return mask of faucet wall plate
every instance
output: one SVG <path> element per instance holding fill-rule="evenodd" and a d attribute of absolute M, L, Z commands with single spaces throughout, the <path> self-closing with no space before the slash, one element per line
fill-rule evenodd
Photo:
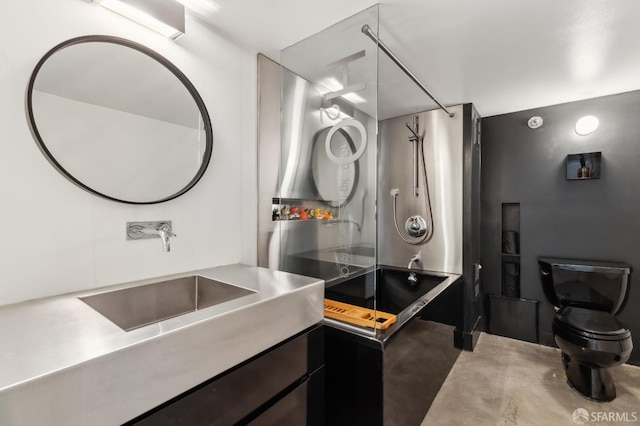
<path fill-rule="evenodd" d="M 168 231 L 172 233 L 172 221 L 168 220 L 163 221 L 132 222 L 126 222 L 126 240 L 134 240 L 154 238 L 161 238 L 158 233 L 148 232 L 149 231 L 156 231 L 164 225 L 168 225 Z"/>

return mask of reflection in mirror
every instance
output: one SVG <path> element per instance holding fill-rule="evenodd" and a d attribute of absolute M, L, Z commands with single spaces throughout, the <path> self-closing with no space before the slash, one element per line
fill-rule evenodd
<path fill-rule="evenodd" d="M 359 174 L 358 161 L 346 164 L 336 164 L 329 159 L 326 153 L 325 142 L 331 126 L 318 131 L 314 138 L 311 165 L 313 179 L 319 198 L 332 207 L 337 207 L 349 202 L 353 196 L 357 187 L 357 182 Z M 333 151 L 345 157 L 351 156 L 356 150 L 354 142 L 345 130 L 340 129 L 333 134 L 331 141 L 331 146 Z"/>
<path fill-rule="evenodd" d="M 149 204 L 170 200 L 186 192 L 201 178 L 209 162 L 212 148 L 212 131 L 206 108 L 194 87 L 178 69 L 163 57 L 141 45 L 124 39 L 102 36 L 89 36 L 70 40 L 57 46 L 46 54 L 33 72 L 28 91 L 28 109 L 31 126 L 43 152 L 59 171 L 75 183 L 92 193 L 117 201 L 136 204 Z"/>

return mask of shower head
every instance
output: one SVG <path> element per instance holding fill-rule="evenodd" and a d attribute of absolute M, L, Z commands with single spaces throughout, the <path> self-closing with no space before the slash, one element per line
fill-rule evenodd
<path fill-rule="evenodd" d="M 407 123 L 405 123 L 406 127 L 410 130 L 416 140 L 420 140 L 421 138 L 411 126 Z M 413 138 L 409 138 L 411 139 Z M 412 141 L 414 140 L 410 140 Z"/>

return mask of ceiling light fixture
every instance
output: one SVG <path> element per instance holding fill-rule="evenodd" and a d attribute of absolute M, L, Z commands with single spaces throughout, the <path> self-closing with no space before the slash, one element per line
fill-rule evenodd
<path fill-rule="evenodd" d="M 589 115 L 590 116 L 585 116 L 580 118 L 576 123 L 575 128 L 576 133 L 581 136 L 585 136 L 590 134 L 597 129 L 599 125 L 599 121 L 597 117 Z"/>
<path fill-rule="evenodd" d="M 92 0 L 93 3 L 100 5 L 110 10 L 135 22 L 174 40 L 183 35 L 185 31 L 185 11 L 183 5 L 173 0 Z"/>
<path fill-rule="evenodd" d="M 543 120 L 541 117 L 537 116 L 532 116 L 528 121 L 528 127 L 532 129 L 536 129 L 542 126 L 543 122 Z"/>

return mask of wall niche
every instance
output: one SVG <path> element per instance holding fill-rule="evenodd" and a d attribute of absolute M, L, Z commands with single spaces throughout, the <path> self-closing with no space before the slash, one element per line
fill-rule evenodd
<path fill-rule="evenodd" d="M 601 152 L 592 152 L 590 153 L 568 154 L 566 160 L 566 180 L 578 180 L 599 179 L 601 171 Z"/>
<path fill-rule="evenodd" d="M 501 229 L 502 235 L 501 264 L 502 276 L 501 295 L 514 298 L 520 298 L 520 203 L 502 203 L 502 221 Z"/>

